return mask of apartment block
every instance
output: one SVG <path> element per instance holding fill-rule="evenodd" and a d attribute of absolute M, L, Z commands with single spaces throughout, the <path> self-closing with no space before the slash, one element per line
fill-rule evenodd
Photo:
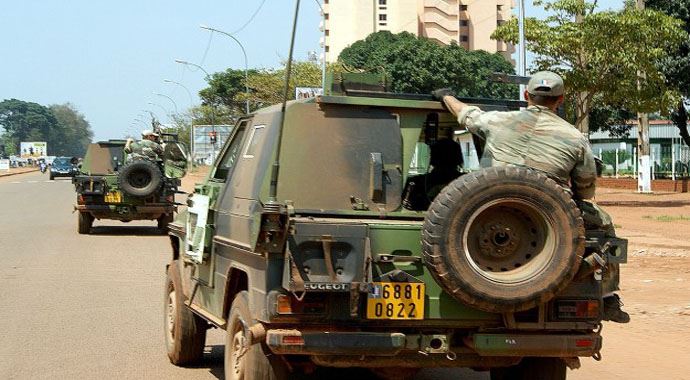
<path fill-rule="evenodd" d="M 511 18 L 514 0 L 323 0 L 324 18 L 321 27 L 324 32 L 323 42 L 327 62 L 334 62 L 342 50 L 348 46 L 372 33 L 386 30 L 396 34 L 405 31 L 431 39 L 441 44 L 449 44 L 454 41 L 469 50 L 484 50 L 490 52 L 501 52 L 509 61 L 515 50 L 513 46 L 504 42 L 492 40 L 490 36 L 497 26 Z"/>

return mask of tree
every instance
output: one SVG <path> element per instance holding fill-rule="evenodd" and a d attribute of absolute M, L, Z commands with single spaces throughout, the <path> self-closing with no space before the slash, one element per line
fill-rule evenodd
<path fill-rule="evenodd" d="M 189 109 L 194 124 L 211 124 L 214 118 L 216 124 L 233 124 L 239 115 L 245 114 L 245 103 L 248 99 L 251 111 L 282 102 L 285 82 L 285 66 L 277 69 L 249 69 L 248 83 L 249 93 L 246 92 L 245 85 L 244 70 L 229 69 L 223 72 L 215 73 L 210 76 L 209 86 L 199 92 L 202 102 L 202 106 Z M 322 74 L 320 67 L 313 62 L 297 62 L 292 63 L 292 73 L 288 91 L 289 99 L 294 99 L 295 87 L 320 87 Z"/>
<path fill-rule="evenodd" d="M 671 118 L 679 129 L 682 138 L 686 145 L 690 146 L 690 135 L 687 128 L 688 114 L 686 107 L 687 102 L 690 97 L 690 39 L 685 38 L 679 45 L 674 54 L 662 61 L 661 69 L 666 77 L 668 85 L 674 87 L 682 94 L 683 98 L 677 102 L 671 115 Z M 690 0 L 646 0 L 646 7 L 663 12 L 682 21 L 682 25 L 685 32 L 690 32 Z"/>
<path fill-rule="evenodd" d="M 60 105 L 51 105 L 50 110 L 56 119 L 64 137 L 64 142 L 58 149 L 57 154 L 69 156 L 83 156 L 87 148 L 93 137 L 93 133 L 89 122 L 85 119 L 84 115 L 77 111 L 73 104 L 68 103 Z"/>
<path fill-rule="evenodd" d="M 596 1 L 578 0 L 553 0 L 549 1 L 535 1 L 536 5 L 541 5 L 552 14 L 544 20 L 530 18 L 526 20 L 525 34 L 529 50 L 536 54 L 535 65 L 537 69 L 548 69 L 560 72 L 564 77 L 575 104 L 576 117 L 575 124 L 584 134 L 589 132 L 588 118 L 595 99 L 599 99 L 604 104 L 629 110 L 633 112 L 652 112 L 669 109 L 669 105 L 677 103 L 678 93 L 668 86 L 664 75 L 659 69 L 660 63 L 667 58 L 687 36 L 678 20 L 660 12 L 650 9 L 642 11 L 628 5 L 621 11 L 595 12 Z M 496 29 L 491 38 L 517 43 L 518 31 L 517 20 L 512 20 Z"/>
<path fill-rule="evenodd" d="M 57 105 L 46 107 L 39 104 L 15 99 L 0 101 L 0 126 L 4 131 L 2 138 L 7 154 L 18 154 L 20 141 L 45 141 L 48 145 L 49 152 L 53 155 L 72 155 L 79 156 L 83 154 L 93 135 L 88 121 L 71 104 Z"/>
<path fill-rule="evenodd" d="M 360 70 L 379 72 L 383 71 L 391 79 L 393 91 L 407 93 L 428 93 L 437 88 L 452 87 L 459 96 L 499 98 L 517 98 L 517 86 L 493 82 L 491 78 L 494 72 L 515 73 L 512 66 L 501 54 L 491 54 L 484 51 L 468 51 L 456 44 L 440 45 L 426 38 L 419 38 L 407 32 L 396 34 L 386 31 L 371 34 L 366 39 L 356 42 L 341 52 L 338 60 L 348 67 Z"/>

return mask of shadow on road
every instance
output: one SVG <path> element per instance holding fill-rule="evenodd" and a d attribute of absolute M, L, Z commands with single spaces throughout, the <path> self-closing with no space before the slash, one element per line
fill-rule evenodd
<path fill-rule="evenodd" d="M 91 228 L 90 235 L 115 236 L 160 236 L 168 234 L 162 231 L 156 227 L 152 226 L 95 226 Z"/>

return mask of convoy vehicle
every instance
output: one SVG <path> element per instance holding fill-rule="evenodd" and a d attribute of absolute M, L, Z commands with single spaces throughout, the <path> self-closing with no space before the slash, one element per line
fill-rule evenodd
<path fill-rule="evenodd" d="M 322 367 L 365 367 L 383 378 L 406 379 L 423 367 L 465 367 L 491 372 L 492 379 L 565 379 L 567 367 L 578 368 L 580 356 L 601 359 L 602 288 L 607 268 L 626 261 L 627 242 L 596 230 L 585 230 L 580 212 L 568 193 L 544 175 L 527 168 L 490 168 L 463 175 L 441 191 L 427 211 L 414 211 L 403 208 L 403 188 L 413 166 L 419 170 L 419 148 L 463 133 L 441 103 L 424 96 L 386 93 L 343 76 L 327 95 L 289 102 L 283 116 L 280 105 L 264 108 L 239 120 L 207 177 L 188 198 L 188 206 L 169 227 L 172 253 L 165 288 L 165 342 L 170 361 L 177 365 L 190 365 L 202 359 L 207 328 L 225 329 L 225 379 L 284 379 Z M 519 108 L 520 102 L 464 99 L 485 109 L 503 110 Z"/>
<path fill-rule="evenodd" d="M 168 223 L 173 220 L 177 205 L 174 198 L 182 179 L 186 172 L 187 162 L 185 146 L 177 141 L 177 134 L 164 134 L 165 150 L 161 159 L 156 161 L 141 159 L 128 160 L 124 149 L 126 140 L 109 140 L 90 144 L 88 148 L 78 175 L 73 178 L 78 201 L 75 206 L 78 216 L 77 231 L 81 234 L 89 234 L 95 219 L 111 219 L 126 222 L 134 220 L 157 220 L 158 228 L 165 232 Z"/>
<path fill-rule="evenodd" d="M 73 177 L 79 172 L 78 163 L 78 159 L 75 157 L 58 157 L 53 160 L 52 164 L 50 164 L 49 173 L 50 181 L 57 177 Z"/>

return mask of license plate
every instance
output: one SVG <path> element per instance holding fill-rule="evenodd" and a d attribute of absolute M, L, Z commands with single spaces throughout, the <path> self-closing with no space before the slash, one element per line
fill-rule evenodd
<path fill-rule="evenodd" d="M 119 191 L 115 191 L 113 192 L 109 192 L 106 194 L 104 199 L 106 203 L 121 203 L 122 199 L 122 195 Z"/>
<path fill-rule="evenodd" d="M 421 320 L 424 316 L 424 307 L 425 283 L 392 283 L 380 282 L 378 283 L 373 283 L 368 295 L 367 304 L 367 319 L 406 320 Z"/>

